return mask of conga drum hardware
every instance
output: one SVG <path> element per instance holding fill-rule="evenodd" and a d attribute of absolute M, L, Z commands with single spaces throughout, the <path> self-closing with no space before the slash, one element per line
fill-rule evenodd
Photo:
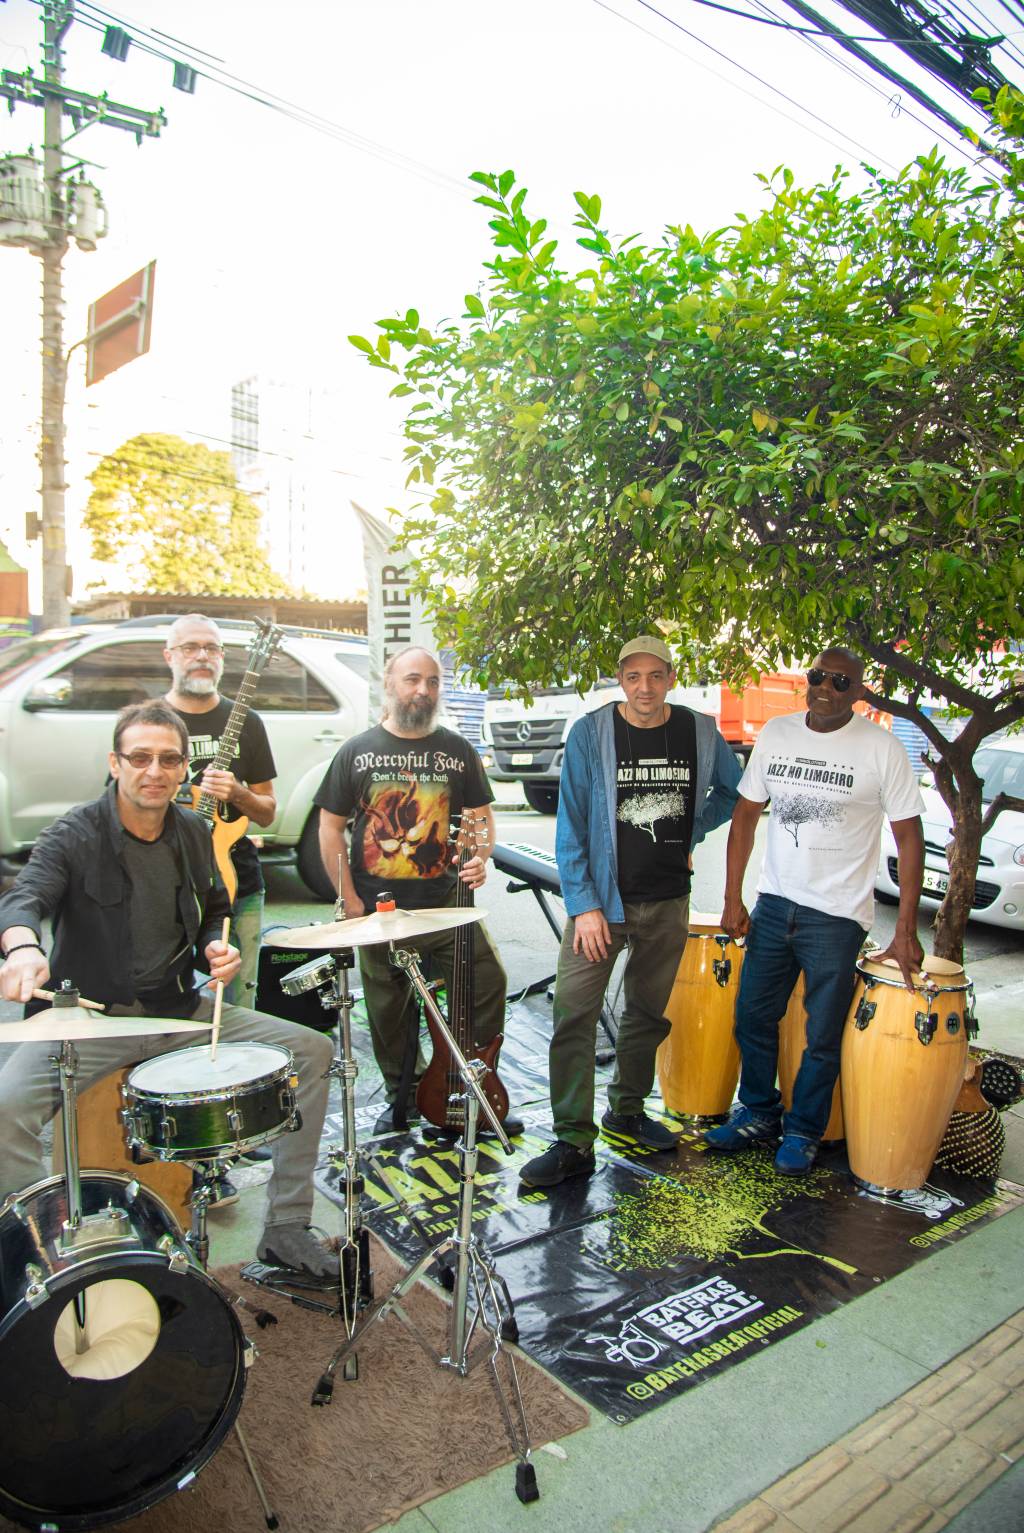
<path fill-rule="evenodd" d="M 855 1013 L 854 1024 L 858 1030 L 864 1030 L 869 1024 L 875 1014 L 876 1008 L 876 1003 L 867 1000 L 866 995 L 858 1003 Z"/>

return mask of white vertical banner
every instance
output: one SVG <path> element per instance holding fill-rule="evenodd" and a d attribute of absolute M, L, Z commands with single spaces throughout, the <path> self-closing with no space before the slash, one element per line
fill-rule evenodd
<path fill-rule="evenodd" d="M 367 620 L 369 651 L 369 718 L 371 725 L 380 718 L 384 699 L 383 680 L 384 667 L 392 656 L 414 644 L 435 651 L 433 631 L 426 620 L 422 600 L 411 592 L 411 557 L 406 550 L 392 551 L 396 533 L 393 528 L 352 501 L 362 531 L 367 589 Z"/>

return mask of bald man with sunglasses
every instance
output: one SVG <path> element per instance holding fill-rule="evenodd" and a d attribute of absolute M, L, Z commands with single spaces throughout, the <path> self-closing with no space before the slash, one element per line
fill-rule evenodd
<path fill-rule="evenodd" d="M 880 957 L 896 960 L 907 984 L 924 957 L 916 928 L 924 858 L 921 795 L 905 749 L 893 735 L 853 711 L 865 694 L 862 660 L 846 648 L 832 647 L 820 653 L 807 673 L 807 710 L 771 719 L 759 735 L 740 785 L 728 842 L 723 930 L 747 941 L 736 1007 L 735 1033 L 742 1061 L 738 1103 L 726 1123 L 704 1134 L 707 1148 L 728 1153 L 782 1138 L 774 1161 L 777 1171 L 802 1175 L 812 1167 L 828 1116 L 839 1068 L 842 1032 L 855 984 L 855 962 L 874 917 L 873 888 L 883 817 L 889 818 L 899 855 L 900 906 L 893 941 Z M 795 1082 L 791 1109 L 783 1115 L 776 1082 L 779 1024 L 800 973 L 804 975 L 808 1041 Z M 765 857 L 752 914 L 743 903 L 743 881 L 761 814 L 771 802 Z"/>

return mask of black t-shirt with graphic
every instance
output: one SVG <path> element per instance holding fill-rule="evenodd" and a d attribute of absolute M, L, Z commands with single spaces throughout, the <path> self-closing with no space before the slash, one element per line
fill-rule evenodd
<path fill-rule="evenodd" d="M 632 728 L 615 708 L 614 726 L 617 763 L 616 823 L 619 892 L 625 902 L 658 901 L 687 895 L 690 887 L 689 856 L 693 828 L 696 767 L 696 731 L 694 718 L 688 710 L 673 706 L 665 725 L 652 728 Z"/>
<path fill-rule="evenodd" d="M 379 891 L 390 890 L 399 908 L 416 909 L 443 905 L 455 888 L 456 875 L 451 863 L 449 833 L 463 808 L 476 809 L 491 803 L 494 796 L 475 750 L 462 736 L 441 726 L 420 739 L 405 739 L 378 725 L 346 742 L 336 755 L 314 800 L 316 805 L 349 821 L 351 836 L 351 869 L 356 890 L 368 912 L 373 911 Z"/>
<path fill-rule="evenodd" d="M 238 780 L 248 785 L 272 781 L 276 776 L 276 768 L 265 727 L 259 715 L 250 710 L 243 721 L 234 756 L 228 767 Z M 207 766 L 214 761 L 220 748 L 222 734 L 231 713 L 232 703 L 222 697 L 213 709 L 198 714 L 175 709 L 185 724 L 190 738 L 189 778 L 193 782 L 198 782 Z M 248 835 L 243 835 L 232 849 L 232 858 L 238 879 L 237 899 L 261 892 L 265 887 L 258 853 Z M 240 818 L 240 811 L 229 805 L 218 805 L 218 813 L 228 821 Z"/>

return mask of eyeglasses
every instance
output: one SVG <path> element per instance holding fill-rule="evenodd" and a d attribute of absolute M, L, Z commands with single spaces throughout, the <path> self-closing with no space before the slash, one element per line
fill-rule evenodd
<path fill-rule="evenodd" d="M 185 643 L 169 647 L 170 651 L 177 650 L 187 659 L 192 658 L 203 652 L 211 656 L 219 656 L 223 654 L 223 646 L 215 642 L 208 643 Z"/>
<path fill-rule="evenodd" d="M 807 671 L 806 676 L 808 683 L 813 686 L 819 686 L 828 677 L 835 691 L 842 693 L 848 690 L 852 683 L 852 678 L 844 673 L 829 671 L 818 668 L 812 668 Z"/>
<path fill-rule="evenodd" d="M 116 752 L 117 756 L 128 763 L 134 770 L 148 769 L 156 758 L 161 769 L 169 771 L 177 771 L 185 764 L 188 758 L 184 754 L 173 751 L 154 752 L 140 749 L 136 749 L 128 753 Z"/>

